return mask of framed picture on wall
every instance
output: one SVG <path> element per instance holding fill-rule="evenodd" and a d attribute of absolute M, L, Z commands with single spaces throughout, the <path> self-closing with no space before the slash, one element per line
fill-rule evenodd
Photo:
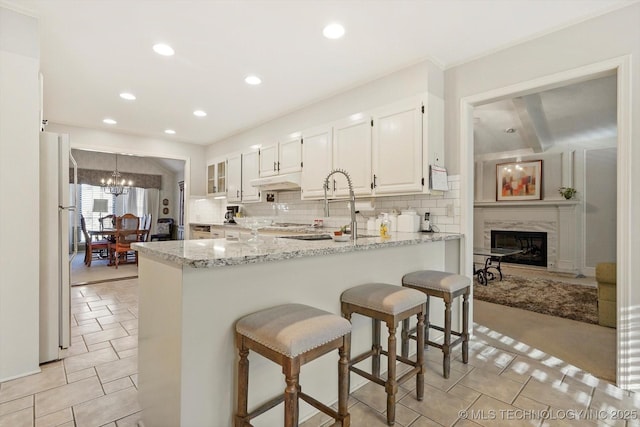
<path fill-rule="evenodd" d="M 541 200 L 542 159 L 534 161 L 505 163 L 496 165 L 496 182 L 497 184 L 496 201 L 503 201 Z"/>

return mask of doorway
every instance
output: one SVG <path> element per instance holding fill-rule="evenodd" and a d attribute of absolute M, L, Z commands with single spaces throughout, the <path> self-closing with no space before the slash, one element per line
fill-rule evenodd
<path fill-rule="evenodd" d="M 474 162 L 473 113 L 474 107 L 507 98 L 528 94 L 613 74 L 617 75 L 617 122 L 618 126 L 617 147 L 617 195 L 626 194 L 630 187 L 629 177 L 631 169 L 629 152 L 631 144 L 630 136 L 630 58 L 626 56 L 545 77 L 512 86 L 462 98 L 460 113 L 460 135 L 461 143 L 460 166 L 461 170 L 473 170 Z M 631 379 L 627 368 L 631 366 L 630 353 L 631 341 L 628 328 L 630 319 L 619 314 L 629 312 L 629 294 L 619 285 L 617 289 L 618 327 L 616 334 L 617 354 L 616 384 L 622 388 L 629 387 Z M 618 277 L 618 283 L 628 283 L 628 267 L 631 260 L 629 251 L 631 230 L 630 223 L 627 213 L 630 207 L 628 198 L 617 197 L 616 257 Z M 474 195 L 474 177 L 469 173 L 463 180 L 461 187 L 462 232 L 471 237 L 474 233 L 473 215 Z M 473 239 L 465 239 L 461 255 L 463 262 L 465 274 L 472 275 Z"/>
<path fill-rule="evenodd" d="M 77 149 L 73 149 L 73 154 L 77 161 L 79 170 L 78 185 L 79 212 L 85 219 L 88 234 L 97 233 L 102 228 L 112 227 L 113 223 L 101 224 L 100 219 L 108 215 L 119 216 L 125 213 L 132 213 L 142 219 L 150 217 L 148 234 L 152 235 L 157 232 L 156 225 L 159 218 L 171 218 L 177 225 L 184 205 L 181 199 L 184 195 L 183 187 L 180 183 L 185 180 L 186 161 L 148 156 L 118 155 L 117 169 L 124 179 L 131 182 L 126 194 L 116 196 L 106 193 L 101 184 L 102 179 L 107 180 L 115 169 L 115 153 L 110 153 Z M 84 233 L 78 225 L 77 236 L 79 242 L 78 255 L 74 258 L 71 268 L 71 285 L 81 285 L 133 278 L 137 278 L 137 267 L 136 262 L 121 264 L 116 269 L 106 250 L 92 252 L 90 266 L 85 263 L 86 246 Z M 89 236 L 92 241 L 108 239 L 108 235 Z M 174 239 L 181 238 L 175 226 Z M 135 259 L 130 255 L 129 260 Z"/>

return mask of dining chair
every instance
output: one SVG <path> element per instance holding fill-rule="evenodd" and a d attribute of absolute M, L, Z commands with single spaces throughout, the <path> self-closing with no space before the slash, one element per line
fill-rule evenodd
<path fill-rule="evenodd" d="M 140 234 L 140 218 L 134 214 L 128 213 L 116 218 L 115 242 L 110 244 L 110 252 L 114 258 L 116 268 L 118 268 L 120 260 L 121 254 L 124 254 L 125 262 L 127 258 L 127 253 L 132 251 L 130 244 L 137 241 Z M 136 266 L 138 262 L 137 251 L 133 251 L 134 253 Z"/>
<path fill-rule="evenodd" d="M 112 214 L 110 214 L 103 217 L 100 217 L 99 219 L 101 230 L 105 228 L 114 228 L 115 226 L 115 222 L 116 216 Z"/>
<path fill-rule="evenodd" d="M 98 251 L 108 250 L 109 246 L 109 241 L 105 239 L 94 241 L 92 240 L 92 236 L 88 233 L 86 225 L 86 221 L 83 215 L 81 215 L 81 227 L 83 234 L 85 238 L 85 255 L 84 262 L 89 268 L 91 265 L 94 251 L 100 252 Z"/>

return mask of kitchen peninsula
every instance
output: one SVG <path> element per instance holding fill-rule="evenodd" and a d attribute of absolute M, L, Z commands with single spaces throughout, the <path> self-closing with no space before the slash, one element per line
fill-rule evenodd
<path fill-rule="evenodd" d="M 331 240 L 305 241 L 262 235 L 260 243 L 250 244 L 242 240 L 213 239 L 141 243 L 132 245 L 139 253 L 139 396 L 144 426 L 200 427 L 205 426 L 231 426 L 235 409 L 237 352 L 233 334 L 235 321 L 245 315 L 277 304 L 302 303 L 340 314 L 340 295 L 345 289 L 368 282 L 385 282 L 399 285 L 403 274 L 419 269 L 457 270 L 460 235 L 443 233 L 394 233 L 388 240 L 375 237 L 358 238 L 357 242 L 335 242 Z M 330 404 L 337 400 L 337 353 L 335 357 L 320 358 L 302 368 L 301 385 L 310 395 Z M 254 407 L 284 390 L 284 380 L 278 366 L 260 356 L 250 354 L 249 406 Z M 371 326 L 365 317 L 354 316 L 351 351 L 356 354 L 370 346 Z M 275 409 L 254 420 L 254 426 L 282 425 L 282 410 Z M 316 410 L 302 403 L 300 410 L 301 421 Z M 442 309 L 435 301 L 432 306 L 434 319 L 440 318 Z M 354 377 L 351 384 L 353 390 L 364 383 Z"/>

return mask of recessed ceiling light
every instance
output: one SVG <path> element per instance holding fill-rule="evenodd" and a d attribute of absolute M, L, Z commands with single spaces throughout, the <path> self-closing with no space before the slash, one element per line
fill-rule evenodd
<path fill-rule="evenodd" d="M 253 85 L 257 85 L 261 84 L 262 80 L 257 76 L 253 75 L 250 75 L 245 78 L 245 82 L 248 84 Z"/>
<path fill-rule="evenodd" d="M 345 33 L 345 30 L 343 26 L 337 23 L 333 23 L 324 27 L 323 32 L 323 34 L 326 38 L 331 39 L 338 39 L 342 37 Z"/>
<path fill-rule="evenodd" d="M 164 132 L 167 134 L 173 135 L 176 134 L 176 131 L 172 129 L 166 129 Z"/>
<path fill-rule="evenodd" d="M 109 118 L 105 118 L 104 120 L 103 118 L 103 123 L 113 125 L 117 124 L 117 121 L 113 119 Z"/>
<path fill-rule="evenodd" d="M 175 52 L 174 49 L 170 46 L 166 44 L 158 43 L 160 44 L 156 44 L 153 46 L 153 50 L 157 53 L 164 56 L 173 56 Z"/>
<path fill-rule="evenodd" d="M 201 110 L 196 110 L 192 113 L 196 116 L 199 117 L 203 117 L 207 116 L 207 113 L 205 111 Z"/>
<path fill-rule="evenodd" d="M 123 99 L 128 100 L 136 100 L 136 96 L 130 93 L 124 92 L 122 94 L 121 92 L 119 96 Z"/>

